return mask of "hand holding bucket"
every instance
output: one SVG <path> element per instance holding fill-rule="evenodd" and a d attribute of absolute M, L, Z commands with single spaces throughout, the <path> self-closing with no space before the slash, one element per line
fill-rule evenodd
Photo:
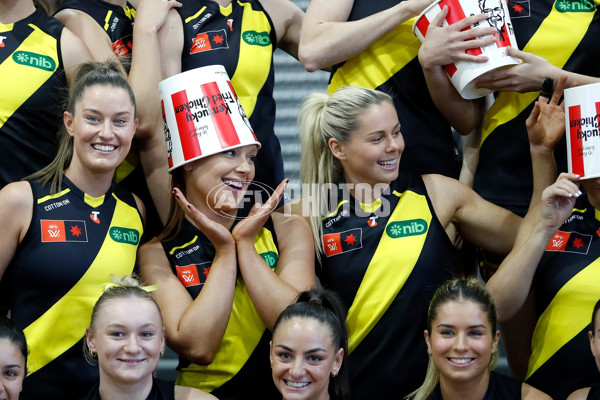
<path fill-rule="evenodd" d="M 492 92 L 488 89 L 474 87 L 474 79 L 490 71 L 503 67 L 518 64 L 519 60 L 507 54 L 507 48 L 510 46 L 517 47 L 507 7 L 504 0 L 438 0 L 423 11 L 416 21 L 413 26 L 413 33 L 424 43 L 430 25 L 437 23 L 442 16 L 441 27 L 453 26 L 452 35 L 446 33 L 450 28 L 445 28 L 444 32 L 433 45 L 438 48 L 431 49 L 430 54 L 435 53 L 441 66 L 444 59 L 445 70 L 452 83 L 463 98 L 468 99 L 480 98 Z M 481 13 L 488 14 L 487 19 L 480 17 Z M 456 39 L 465 42 L 457 46 Z M 453 58 L 449 58 L 448 54 L 454 52 Z"/>

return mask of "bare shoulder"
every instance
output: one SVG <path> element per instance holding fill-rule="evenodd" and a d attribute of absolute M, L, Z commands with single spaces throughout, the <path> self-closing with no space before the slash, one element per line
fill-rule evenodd
<path fill-rule="evenodd" d="M 8 184 L 0 191 L 0 206 L 6 209 L 6 211 L 10 210 L 13 214 L 18 211 L 23 211 L 27 209 L 32 209 L 33 203 L 33 195 L 30 184 L 26 181 L 19 181 Z"/>
<path fill-rule="evenodd" d="M 526 383 L 522 383 L 521 398 L 525 400 L 553 400 L 550 396 Z"/>
<path fill-rule="evenodd" d="M 175 400 L 216 400 L 216 397 L 208 393 L 195 388 L 188 387 L 176 385 L 175 388 Z"/>
<path fill-rule="evenodd" d="M 293 213 L 282 211 L 284 212 L 273 212 L 271 215 L 273 221 L 274 227 L 276 231 L 281 231 L 301 229 L 305 228 L 310 230 L 308 223 L 302 216 L 292 212 Z"/>
<path fill-rule="evenodd" d="M 579 389 L 570 394 L 567 400 L 586 400 L 591 389 L 591 387 L 584 387 L 586 388 Z"/>

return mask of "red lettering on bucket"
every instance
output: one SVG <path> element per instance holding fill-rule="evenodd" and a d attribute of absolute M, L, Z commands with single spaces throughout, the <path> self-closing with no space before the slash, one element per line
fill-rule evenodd
<path fill-rule="evenodd" d="M 193 118 L 190 113 L 188 105 L 189 103 L 186 90 L 182 90 L 171 95 L 173 105 L 173 109 L 184 108 L 182 112 L 175 113 L 178 131 L 184 158 L 185 161 L 198 157 L 202 154 L 198 138 L 196 134 L 196 130 Z"/>
<path fill-rule="evenodd" d="M 231 113 L 220 111 L 220 112 L 211 112 L 211 118 L 218 136 L 222 148 L 228 148 L 240 144 L 240 141 L 232 121 L 231 118 Z M 202 84 L 201 89 L 204 95 L 212 99 L 216 96 L 217 100 L 211 104 L 211 108 L 220 109 L 221 107 L 225 109 L 230 109 L 230 105 L 224 103 L 227 101 L 220 96 L 221 92 L 216 82 L 209 82 L 211 83 Z"/>
<path fill-rule="evenodd" d="M 238 107 L 240 107 L 240 111 L 241 115 L 243 112 L 243 117 L 248 118 L 245 113 L 239 101 L 236 93 L 232 85 L 230 80 L 227 80 L 227 83 L 232 93 L 234 98 L 238 104 Z M 249 120 L 247 124 L 252 134 L 255 141 L 258 141 L 253 129 L 250 127 Z"/>
<path fill-rule="evenodd" d="M 581 176 L 585 176 L 584 170 L 584 166 L 583 157 L 579 155 L 579 150 L 583 147 L 582 138 L 578 136 L 579 125 L 574 124 L 570 123 L 570 131 L 571 163 L 572 172 Z M 570 122 L 574 120 L 581 120 L 581 109 L 579 105 L 568 107 L 568 109 Z"/>

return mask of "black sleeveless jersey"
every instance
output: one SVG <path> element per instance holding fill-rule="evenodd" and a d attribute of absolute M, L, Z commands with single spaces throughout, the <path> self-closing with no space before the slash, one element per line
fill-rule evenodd
<path fill-rule="evenodd" d="M 40 10 L 36 10 L 33 14 L 24 19 L 12 24 L 0 24 L 0 104 L 0 146 L 3 150 L 0 160 L 0 188 L 11 182 L 18 181 L 48 165 L 55 156 L 58 145 L 57 135 L 62 123 L 62 103 L 66 97 L 66 80 L 60 45 L 61 34 L 64 27 L 59 21 L 50 17 Z"/>

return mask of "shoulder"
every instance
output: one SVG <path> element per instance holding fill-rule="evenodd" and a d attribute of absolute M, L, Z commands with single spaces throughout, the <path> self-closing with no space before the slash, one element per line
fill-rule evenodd
<path fill-rule="evenodd" d="M 591 389 L 591 387 L 584 387 L 586 388 L 579 389 L 570 394 L 567 400 L 586 400 Z"/>
<path fill-rule="evenodd" d="M 208 400 L 215 399 L 217 398 L 210 394 L 195 388 L 187 387 L 183 386 L 175 385 L 175 400 Z"/>
<path fill-rule="evenodd" d="M 522 383 L 521 390 L 521 398 L 525 400 L 553 400 L 550 396 L 526 383 Z"/>
<path fill-rule="evenodd" d="M 21 211 L 28 208 L 31 209 L 33 204 L 33 194 L 31 184 L 27 181 L 19 181 L 8 184 L 0 191 L 0 200 L 1 206 L 8 206 L 12 210 L 11 213 L 21 210 Z"/>

